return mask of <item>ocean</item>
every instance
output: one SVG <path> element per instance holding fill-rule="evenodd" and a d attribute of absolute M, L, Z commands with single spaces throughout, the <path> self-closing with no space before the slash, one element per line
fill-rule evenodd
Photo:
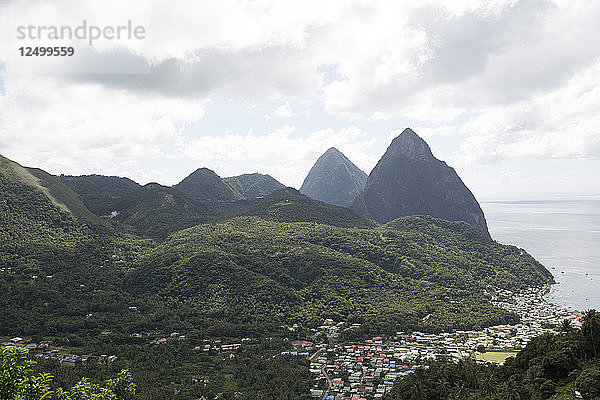
<path fill-rule="evenodd" d="M 519 201 L 492 201 L 480 202 L 485 215 L 490 233 L 494 239 L 503 244 L 512 244 L 524 249 L 549 269 L 554 276 L 557 283 L 546 297 L 552 303 L 582 311 L 592 308 L 600 310 L 600 199 L 587 200 Z"/>

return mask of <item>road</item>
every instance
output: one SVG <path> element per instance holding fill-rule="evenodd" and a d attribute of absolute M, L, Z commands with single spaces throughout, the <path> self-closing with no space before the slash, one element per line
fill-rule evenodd
<path fill-rule="evenodd" d="M 323 365 L 321 369 L 321 373 L 326 377 L 327 385 L 327 389 L 323 392 L 322 399 L 323 400 L 326 398 L 333 385 L 332 380 L 328 374 L 326 370 L 326 365 Z M 311 357 L 310 355 L 309 359 L 312 363 L 313 362 L 317 359 L 320 354 L 321 350 L 322 349 L 318 349 Z"/>
<path fill-rule="evenodd" d="M 326 365 L 323 365 L 323 366 L 321 369 L 322 374 L 326 377 L 327 383 L 327 388 L 324 392 L 322 398 L 324 400 L 327 396 L 333 385 L 332 381 L 328 374 L 326 370 Z"/>

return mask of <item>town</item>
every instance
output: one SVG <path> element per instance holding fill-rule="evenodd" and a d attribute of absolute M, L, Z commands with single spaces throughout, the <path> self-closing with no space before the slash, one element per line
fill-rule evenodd
<path fill-rule="evenodd" d="M 413 372 L 415 368 L 442 356 L 457 361 L 464 357 L 473 357 L 479 362 L 490 362 L 501 363 L 521 349 L 534 337 L 544 333 L 556 332 L 566 320 L 574 327 L 579 327 L 582 314 L 578 311 L 553 305 L 544 299 L 549 287 L 538 287 L 516 293 L 506 290 L 497 290 L 487 293 L 492 304 L 517 314 L 522 322 L 516 325 L 498 325 L 479 330 L 432 333 L 418 332 L 397 332 L 393 335 L 379 336 L 348 342 L 341 341 L 341 332 L 360 328 L 360 324 L 325 319 L 322 325 L 312 329 L 312 337 L 293 341 L 291 350 L 282 351 L 279 355 L 308 358 L 310 362 L 310 371 L 314 376 L 314 383 L 311 391 L 312 397 L 330 400 L 365 400 L 383 397 L 391 388 L 397 378 Z M 0 343 L 0 347 L 19 347 L 28 351 L 33 358 L 53 359 L 66 366 L 73 366 L 80 362 L 110 363 L 117 359 L 116 355 L 73 354 L 60 347 L 52 346 L 52 342 L 44 341 L 36 343 L 18 336 Z M 251 339 L 245 338 L 237 343 L 224 343 L 218 339 L 205 340 L 203 345 L 193 347 L 197 351 L 228 354 L 231 360 L 238 349 Z M 146 337 L 150 344 L 161 345 L 170 340 L 184 340 L 186 336 L 177 332 L 162 335 L 158 332 L 143 332 L 130 335 L 137 338 Z M 112 333 L 102 331 L 103 336 Z"/>
<path fill-rule="evenodd" d="M 514 325 L 498 325 L 479 330 L 432 334 L 417 332 L 400 332 L 388 337 L 375 337 L 357 342 L 335 343 L 341 329 L 353 329 L 343 321 L 325 320 L 323 325 L 316 329 L 314 338 L 323 338 L 315 342 L 308 340 L 294 342 L 294 350 L 289 354 L 310 357 L 310 371 L 315 374 L 315 380 L 311 393 L 314 397 L 331 400 L 363 400 L 383 397 L 397 378 L 413 372 L 418 366 L 442 356 L 455 360 L 465 357 L 474 357 L 480 362 L 494 362 L 501 363 L 521 349 L 535 336 L 549 332 L 555 332 L 566 319 L 574 327 L 580 326 L 580 312 L 548 303 L 543 297 L 549 287 L 539 287 L 516 293 L 506 290 L 500 290 L 490 294 L 492 303 L 520 315 L 521 323 Z"/>

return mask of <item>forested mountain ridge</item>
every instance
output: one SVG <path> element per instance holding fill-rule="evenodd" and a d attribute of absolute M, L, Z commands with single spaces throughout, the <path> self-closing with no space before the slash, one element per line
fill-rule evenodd
<path fill-rule="evenodd" d="M 214 216 L 208 215 L 200 202 L 192 199 L 176 188 L 165 186 L 155 183 L 149 183 L 125 197 L 115 206 L 118 213 L 114 218 L 115 221 L 125 226 L 131 227 L 136 234 L 160 239 L 165 237 L 170 233 L 201 223 L 209 222 L 215 220 Z"/>
<path fill-rule="evenodd" d="M 267 195 L 277 190 L 286 187 L 270 175 L 255 173 L 251 174 L 245 174 L 223 178 L 224 182 L 226 183 L 245 198 L 251 199 Z"/>
<path fill-rule="evenodd" d="M 372 227 L 377 224 L 373 221 L 369 220 L 358 215 L 351 209 L 337 206 L 313 199 L 300 193 L 298 190 L 289 187 L 277 190 L 263 198 L 251 203 L 253 205 L 247 209 L 239 208 L 235 214 L 230 214 L 230 216 L 257 216 L 265 220 L 283 222 L 310 222 L 343 227 Z"/>
<path fill-rule="evenodd" d="M 128 229 L 142 236 L 163 240 L 170 234 L 182 229 L 191 227 L 198 224 L 222 221 L 238 216 L 258 216 L 266 220 L 285 222 L 316 222 L 347 227 L 351 226 L 370 227 L 377 223 L 359 216 L 351 209 L 339 207 L 311 199 L 292 188 L 279 189 L 267 195 L 256 198 L 233 201 L 199 200 L 192 199 L 174 187 L 168 187 L 153 183 L 145 185 L 129 196 L 122 199 L 116 206 L 117 215 L 112 219 L 119 227 Z"/>
<path fill-rule="evenodd" d="M 63 175 L 57 176 L 64 184 L 68 186 L 79 195 L 86 206 L 90 211 L 99 216 L 107 216 L 118 209 L 120 202 L 137 191 L 142 186 L 130 179 L 122 177 L 95 175 L 83 175 L 79 176 Z"/>
<path fill-rule="evenodd" d="M 94 224 L 102 224 L 101 220 L 87 209 L 77 194 L 61 182 L 55 177 L 40 169 L 24 167 L 13 161 L 0 156 L 0 175 L 3 180 L 2 194 L 12 192 L 3 185 L 8 185 L 22 188 L 16 191 L 25 195 L 26 192 L 40 192 L 57 207 L 70 214 L 75 218 L 87 223 Z M 31 205 L 26 202 L 21 202 L 18 207 L 30 207 Z"/>
<path fill-rule="evenodd" d="M 427 143 L 408 127 L 392 141 L 385 153 L 369 175 L 364 189 L 354 200 L 353 207 L 361 215 L 365 215 L 379 222 L 384 223 L 402 216 L 413 215 L 428 215 L 454 221 L 465 221 L 481 232 L 489 237 L 485 216 L 473 194 L 464 184 L 453 168 L 434 157 Z"/>
<path fill-rule="evenodd" d="M 313 200 L 290 188 L 278 190 L 260 199 L 221 203 L 229 206 L 210 209 L 218 203 L 195 202 L 175 189 L 154 184 L 147 185 L 128 200 L 134 202 L 121 215 L 122 221 L 152 237 L 152 233 L 167 240 L 153 251 L 149 241 L 79 221 L 50 199 L 45 188 L 21 183 L 25 179 L 36 183 L 35 177 L 21 167 L 4 159 L 2 177 L 3 257 L 17 269 L 24 265 L 35 266 L 43 273 L 59 270 L 74 261 L 86 268 L 94 268 L 116 251 L 110 243 L 123 242 L 120 246 L 135 279 L 126 281 L 122 290 L 153 295 L 160 293 L 170 298 L 187 297 L 189 287 L 196 287 L 198 294 L 213 289 L 216 303 L 231 311 L 218 314 L 228 322 L 238 312 L 252 310 L 245 318 L 258 318 L 259 310 L 282 306 L 272 295 L 276 293 L 289 301 L 280 319 L 300 318 L 305 321 L 313 320 L 316 315 L 328 314 L 371 321 L 380 328 L 454 329 L 472 324 L 486 325 L 509 317 L 505 312 L 491 307 L 483 297 L 483 290 L 488 286 L 511 288 L 542 284 L 552 281 L 551 274 L 524 251 L 491 241 L 465 223 L 445 221 L 431 217 L 404 217 L 381 226 L 359 217 L 350 210 Z M 464 307 L 478 303 L 480 312 L 468 323 L 457 323 L 456 316 L 466 310 L 446 303 L 449 298 L 463 300 Z M 240 309 L 236 299 L 242 294 L 244 299 L 255 301 L 257 308 Z M 425 325 L 418 319 L 419 312 L 432 313 Z M 178 227 L 200 224 L 167 236 Z M 230 284 L 222 286 L 215 280 L 223 279 Z M 245 282 L 235 293 L 236 282 Z M 160 288 L 152 287 L 160 281 L 164 278 Z M 228 308 L 237 303 L 237 312 Z M 210 309 L 210 300 L 202 308 Z M 191 275 L 195 278 L 185 285 Z"/>
<path fill-rule="evenodd" d="M 367 174 L 361 170 L 347 158 L 344 154 L 334 147 L 332 147 L 319 157 L 307 175 L 300 189 L 300 192 L 314 199 L 329 203 L 334 205 L 346 207 L 351 205 L 356 195 L 363 190 L 367 179 Z"/>
<path fill-rule="evenodd" d="M 137 294 L 156 293 L 167 298 L 180 298 L 206 311 L 204 318 L 216 315 L 228 315 L 239 330 L 249 309 L 265 325 L 298 322 L 311 326 L 324 317 L 363 323 L 371 333 L 407 329 L 448 330 L 516 321 L 514 316 L 489 304 L 485 299 L 484 290 L 489 286 L 512 289 L 548 283 L 553 279 L 548 271 L 522 250 L 492 242 L 465 223 L 448 222 L 428 217 L 404 217 L 384 226 L 373 228 L 346 228 L 310 223 L 284 223 L 268 221 L 254 217 L 239 217 L 221 223 L 200 225 L 174 234 L 144 258 L 126 285 Z M 195 321 L 199 327 L 206 323 L 199 319 Z M 431 315 L 426 321 L 422 320 L 425 315 Z"/>
<path fill-rule="evenodd" d="M 215 172 L 207 168 L 198 168 L 180 182 L 172 187 L 174 187 L 191 198 L 197 200 L 233 201 L 241 199 L 242 195 L 224 182 L 222 178 L 218 176 Z"/>
<path fill-rule="evenodd" d="M 214 220 L 176 233 L 154 250 L 133 236 L 125 237 L 109 229 L 97 234 L 52 203 L 42 190 L 20 184 L 18 180 L 10 176 L 3 181 L 3 233 L 5 246 L 12 246 L 13 251 L 3 251 L 17 270 L 24 265 L 36 265 L 40 273 L 56 272 L 74 262 L 84 268 L 96 268 L 115 251 L 110 243 L 122 241 L 120 254 L 128 254 L 129 277 L 120 290 L 125 297 L 135 293 L 151 297 L 159 294 L 169 299 L 188 298 L 190 288 L 206 295 L 200 308 L 206 311 L 218 303 L 222 308 L 219 319 L 243 326 L 238 318 L 241 312 L 247 322 L 269 319 L 273 308 L 285 307 L 281 314 L 272 320 L 273 324 L 291 320 L 314 321 L 316 316 L 328 315 L 364 321 L 376 330 L 406 327 L 435 330 L 465 328 L 474 324 L 483 325 L 512 320 L 510 315 L 489 305 L 482 294 L 487 285 L 509 288 L 543 284 L 552 280 L 550 273 L 526 253 L 518 249 L 493 242 L 464 223 L 445 221 L 429 217 L 405 217 L 379 227 L 353 214 L 351 210 L 312 200 L 290 188 L 279 190 L 263 198 L 245 202 L 245 208 L 220 209 Z M 158 220 L 177 223 L 169 213 L 171 205 L 191 212 L 196 205 L 172 188 L 149 183 L 144 189 L 152 194 L 147 201 L 157 202 L 146 210 L 161 209 L 165 214 Z M 132 215 L 122 214 L 125 219 L 147 225 L 145 229 L 157 229 L 156 212 L 141 213 L 139 207 Z M 472 306 L 480 311 L 472 312 L 473 320 L 460 322 L 458 317 Z M 38 240 L 18 240 L 34 232 Z M 423 312 L 432 314 L 425 324 L 421 321 Z M 459 304 L 449 305 L 447 299 L 462 300 Z M 39 251 L 40 247 L 49 249 L 50 257 Z M 278 298 L 289 299 L 283 306 Z M 199 321 L 212 314 L 202 313 Z M 247 300 L 255 304 L 242 307 Z"/>

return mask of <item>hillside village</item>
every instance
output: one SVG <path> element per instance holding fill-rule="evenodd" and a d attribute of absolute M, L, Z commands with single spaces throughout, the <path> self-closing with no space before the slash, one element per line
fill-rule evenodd
<path fill-rule="evenodd" d="M 493 304 L 518 314 L 522 322 L 516 325 L 498 325 L 479 330 L 445 332 L 436 334 L 420 332 L 398 332 L 394 335 L 373 337 L 368 339 L 349 342 L 340 341 L 340 334 L 345 330 L 357 329 L 361 325 L 326 319 L 321 326 L 312 329 L 312 338 L 292 342 L 293 350 L 280 352 L 282 356 L 308 357 L 310 363 L 310 371 L 315 376 L 311 393 L 313 397 L 331 400 L 365 400 L 383 397 L 392 387 L 397 378 L 413 372 L 416 367 L 442 356 L 457 360 L 464 357 L 474 357 L 480 362 L 502 362 L 527 345 L 532 338 L 544 333 L 556 332 L 564 321 L 568 319 L 573 327 L 580 327 L 581 312 L 567 308 L 562 308 L 547 302 L 543 297 L 549 287 L 539 287 L 516 293 L 506 290 L 499 290 L 489 294 Z M 29 340 L 17 337 L 1 342 L 0 347 L 20 347 L 30 351 L 34 358 L 55 359 L 62 365 L 73 366 L 78 362 L 86 362 L 92 355 L 79 355 L 66 352 L 48 342 L 33 343 Z M 196 351 L 226 353 L 231 357 L 244 344 L 240 343 L 226 344 L 216 339 L 195 347 Z M 160 345 L 170 340 L 182 340 L 186 336 L 176 332 L 164 335 L 148 332 L 144 334 L 132 334 L 137 337 L 147 336 L 152 343 Z M 109 363 L 117 359 L 116 355 L 100 355 L 93 358 L 99 363 Z"/>
<path fill-rule="evenodd" d="M 555 332 L 566 319 L 575 327 L 580 326 L 580 312 L 548 303 L 543 296 L 547 291 L 547 287 L 529 289 L 518 294 L 504 289 L 491 294 L 492 303 L 518 314 L 521 318 L 521 323 L 513 326 L 501 325 L 491 327 L 478 331 L 458 331 L 451 333 L 430 334 L 419 332 L 401 332 L 389 337 L 376 337 L 358 342 L 335 343 L 341 329 L 349 329 L 344 321 L 338 322 L 327 320 L 315 331 L 316 337 L 328 338 L 317 342 L 305 341 L 294 342 L 295 348 L 293 355 L 311 357 L 310 369 L 315 375 L 315 381 L 311 393 L 314 397 L 332 400 L 363 400 L 383 397 L 386 392 L 391 389 L 396 378 L 413 372 L 415 368 L 427 361 L 442 356 L 457 360 L 463 357 L 475 357 L 481 362 L 501 362 L 526 345 L 535 336 L 549 332 Z"/>

